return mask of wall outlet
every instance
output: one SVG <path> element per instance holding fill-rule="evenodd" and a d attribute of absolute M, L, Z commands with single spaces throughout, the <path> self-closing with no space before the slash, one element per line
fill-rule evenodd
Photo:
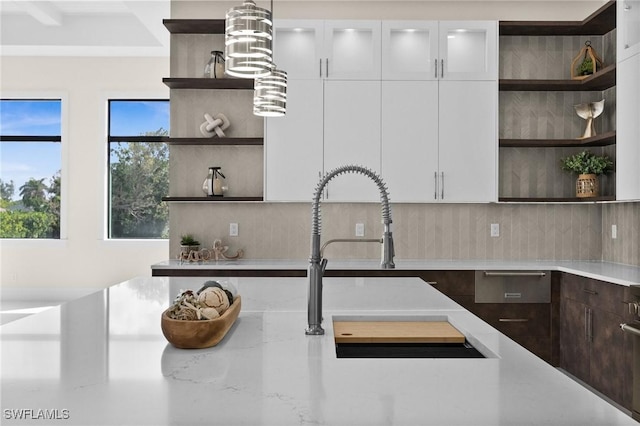
<path fill-rule="evenodd" d="M 238 236 L 239 232 L 239 230 L 238 223 L 230 223 L 229 226 L 229 236 Z"/>
<path fill-rule="evenodd" d="M 611 226 L 611 237 L 612 239 L 616 239 L 617 237 L 617 225 L 613 224 Z"/>
<path fill-rule="evenodd" d="M 365 228 L 363 223 L 356 223 L 355 228 L 355 236 L 358 237 L 364 237 L 365 233 Z"/>
<path fill-rule="evenodd" d="M 495 223 L 492 223 L 490 226 L 490 236 L 493 237 L 499 237 L 500 233 L 500 229 L 499 224 Z"/>

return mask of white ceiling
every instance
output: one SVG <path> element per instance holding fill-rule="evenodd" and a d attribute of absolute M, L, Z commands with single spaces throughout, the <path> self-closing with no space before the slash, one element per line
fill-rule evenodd
<path fill-rule="evenodd" d="M 170 0 L 0 0 L 0 55 L 8 56 L 169 56 L 169 31 L 162 25 L 162 20 L 170 17 Z"/>

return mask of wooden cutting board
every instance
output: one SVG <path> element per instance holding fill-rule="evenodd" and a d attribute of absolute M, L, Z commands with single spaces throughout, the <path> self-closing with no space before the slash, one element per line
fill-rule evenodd
<path fill-rule="evenodd" d="M 465 336 L 449 323 L 444 321 L 333 321 L 335 343 L 465 343 Z"/>

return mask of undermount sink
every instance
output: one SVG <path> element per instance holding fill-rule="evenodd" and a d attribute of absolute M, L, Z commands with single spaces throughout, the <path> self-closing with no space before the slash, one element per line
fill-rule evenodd
<path fill-rule="evenodd" d="M 390 316 L 333 316 L 334 338 L 337 358 L 486 358 L 486 356 L 472 345 L 462 333 L 449 323 L 447 317 L 441 316 L 422 316 L 416 317 Z"/>

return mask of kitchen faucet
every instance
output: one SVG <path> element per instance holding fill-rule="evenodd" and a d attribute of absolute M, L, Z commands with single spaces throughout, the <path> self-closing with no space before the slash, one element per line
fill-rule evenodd
<path fill-rule="evenodd" d="M 349 241 L 368 242 L 374 241 L 382 243 L 381 262 L 381 269 L 395 269 L 393 239 L 390 227 L 392 222 L 387 188 L 381 177 L 375 172 L 363 166 L 351 165 L 345 165 L 334 169 L 324 175 L 317 186 L 313 197 L 312 208 L 311 252 L 309 270 L 308 315 L 308 327 L 305 333 L 309 335 L 321 335 L 325 333 L 321 325 L 322 319 L 322 281 L 327 262 L 323 255 L 323 250 L 329 243 Z M 345 239 L 330 240 L 321 248 L 321 235 L 320 198 L 325 186 L 335 177 L 347 173 L 358 173 L 366 176 L 375 182 L 379 189 L 382 208 L 383 237 L 379 240 Z"/>

